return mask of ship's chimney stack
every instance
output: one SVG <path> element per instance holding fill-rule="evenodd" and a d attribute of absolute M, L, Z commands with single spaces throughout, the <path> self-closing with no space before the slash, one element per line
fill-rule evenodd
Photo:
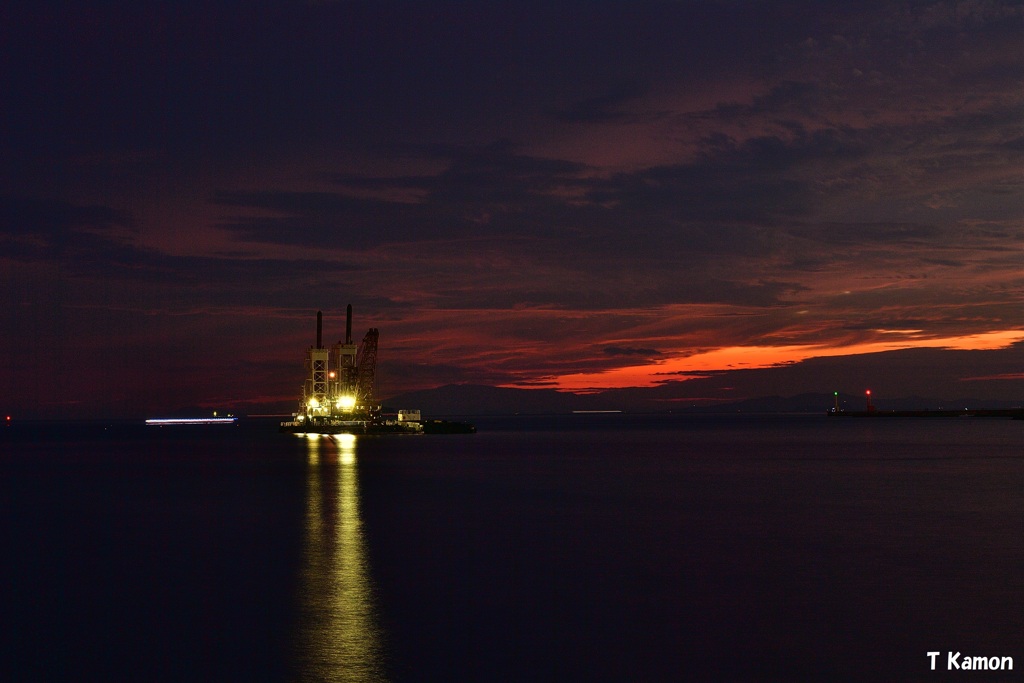
<path fill-rule="evenodd" d="M 348 345 L 352 344 L 352 305 L 348 303 L 347 307 L 346 320 L 346 330 L 345 343 Z"/>
<path fill-rule="evenodd" d="M 316 343 L 316 349 L 322 349 L 322 311 L 317 310 L 317 320 Z"/>

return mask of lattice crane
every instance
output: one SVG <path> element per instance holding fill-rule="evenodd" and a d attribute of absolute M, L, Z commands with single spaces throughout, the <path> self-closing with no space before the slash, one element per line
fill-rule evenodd
<path fill-rule="evenodd" d="M 377 328 L 370 328 L 364 337 L 358 351 L 357 358 L 356 401 L 358 405 L 368 406 L 373 404 L 373 390 L 379 333 Z"/>

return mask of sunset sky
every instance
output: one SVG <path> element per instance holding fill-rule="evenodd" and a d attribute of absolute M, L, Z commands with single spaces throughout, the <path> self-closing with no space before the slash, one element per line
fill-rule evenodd
<path fill-rule="evenodd" d="M 4 304 L 0 325 L 0 410 L 21 415 L 138 415 L 190 406 L 263 410 L 295 403 L 319 308 L 331 343 L 344 335 L 344 305 L 353 303 L 357 341 L 369 326 L 380 328 L 379 396 L 453 383 L 587 390 L 672 383 L 677 397 L 719 401 L 814 390 L 1024 399 L 1024 2 L 986 0 L 949 2 L 691 0 L 610 2 L 142 2 L 6 3 L 0 10 L 0 259 Z"/>

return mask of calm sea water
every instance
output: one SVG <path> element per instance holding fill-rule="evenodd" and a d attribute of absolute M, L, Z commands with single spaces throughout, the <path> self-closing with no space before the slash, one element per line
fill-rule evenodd
<path fill-rule="evenodd" d="M 1014 658 L 1015 672 L 978 674 L 989 680 L 1020 680 L 1024 664 L 1024 423 L 999 420 L 831 420 L 821 416 L 720 418 L 581 415 L 478 420 L 478 435 L 357 438 L 280 436 L 273 422 L 248 421 L 236 427 L 148 427 L 136 424 L 14 425 L 0 433 L 0 523 L 2 550 L 0 674 L 4 680 L 313 681 L 540 681 L 959 680 L 970 673 L 945 671 L 947 651 Z M 929 671 L 928 651 L 941 651 L 937 671 Z"/>

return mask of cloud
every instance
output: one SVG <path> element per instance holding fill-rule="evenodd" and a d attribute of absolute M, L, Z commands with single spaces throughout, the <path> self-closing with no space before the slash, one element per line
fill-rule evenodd
<path fill-rule="evenodd" d="M 278 259 L 220 256 L 178 256 L 139 245 L 132 217 L 109 207 L 13 197 L 0 199 L 0 240 L 5 248 L 1 257 L 19 265 L 6 284 L 27 294 L 20 298 L 26 301 L 50 298 L 56 288 L 66 292 L 59 297 L 63 305 L 101 308 L 170 310 L 197 307 L 228 307 L 258 303 L 264 306 L 287 305 L 308 297 L 309 280 L 320 280 L 323 285 L 343 281 L 358 267 L 338 260 Z"/>
<path fill-rule="evenodd" d="M 661 355 L 662 352 L 655 349 L 630 347 L 608 346 L 602 349 L 605 354 L 612 356 L 636 356 L 649 357 Z"/>
<path fill-rule="evenodd" d="M 900 335 L 914 342 L 1024 329 L 1022 249 L 1021 4 L 1005 2 L 686 2 L 669 3 L 530 3 L 515 6 L 301 4 L 254 10 L 241 28 L 231 8 L 71 8 L 59 16 L 26 6 L 3 14 L 11 49 L 0 67 L 10 103 L 0 173 L 0 237 L 7 299 L 20 302 L 4 327 L 48 339 L 81 337 L 81 346 L 100 349 L 107 334 L 123 341 L 105 360 L 154 343 L 184 367 L 210 348 L 267 337 L 259 353 L 275 358 L 308 334 L 284 330 L 304 312 L 351 301 L 397 345 L 393 377 L 433 381 L 534 382 L 737 348 L 824 347 L 850 351 Z M 236 322 L 263 314 L 269 331 Z M 261 366 L 273 384 L 283 371 Z M 1010 373 L 1001 366 L 976 377 Z"/>
<path fill-rule="evenodd" d="M 623 106 L 643 96 L 647 91 L 647 87 L 637 82 L 624 82 L 614 85 L 602 94 L 597 96 L 579 100 L 565 108 L 554 112 L 555 118 L 561 121 L 571 123 L 596 123 L 621 120 L 629 115 L 622 110 Z"/>
<path fill-rule="evenodd" d="M 816 358 L 779 367 L 751 370 L 738 370 L 685 381 L 686 387 L 677 389 L 698 395 L 714 393 L 728 387 L 734 388 L 730 393 L 738 398 L 777 395 L 793 395 L 805 392 L 827 393 L 836 390 L 844 393 L 859 394 L 870 387 L 873 396 L 879 399 L 918 396 L 953 399 L 983 396 L 1008 400 L 1020 400 L 1022 386 L 1017 369 L 1023 360 L 1024 348 L 1018 343 L 1001 349 L 975 351 L 928 348 L 910 349 L 843 357 Z"/>
<path fill-rule="evenodd" d="M 4 257 L 22 260 L 31 260 L 53 256 L 69 251 L 94 249 L 121 244 L 131 226 L 128 216 L 112 207 L 97 205 L 78 205 L 61 201 L 45 201 L 27 197 L 3 196 L 0 200 L 0 239 L 6 243 Z"/>

